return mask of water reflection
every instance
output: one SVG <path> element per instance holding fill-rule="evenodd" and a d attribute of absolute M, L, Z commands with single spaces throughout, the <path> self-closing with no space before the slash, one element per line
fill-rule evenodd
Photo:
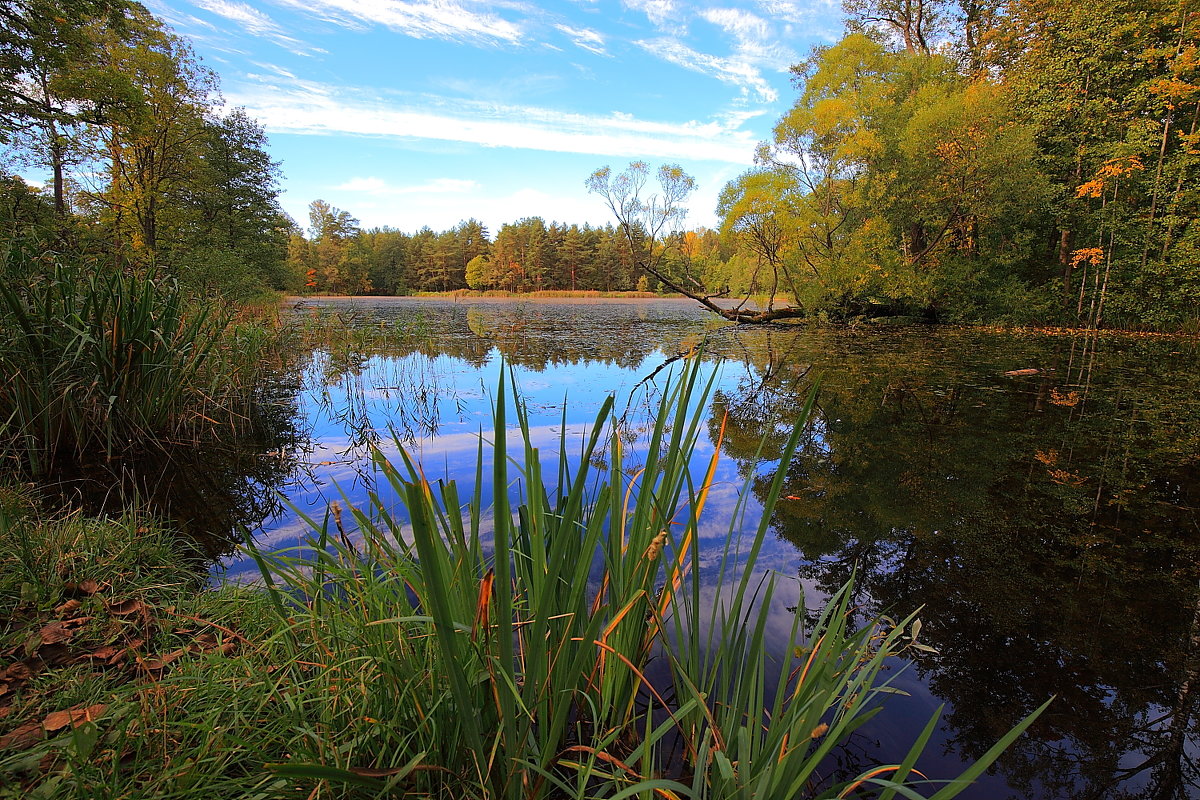
<path fill-rule="evenodd" d="M 897 760 L 938 703 L 947 703 L 944 720 L 924 767 L 945 775 L 953 763 L 977 757 L 1014 723 L 1053 693 L 1060 697 L 1034 728 L 967 797 L 1171 798 L 1197 795 L 1195 687 L 1200 654 L 1199 525 L 1200 377 L 1195 346 L 1167 340 L 1094 340 L 939 330 L 832 331 L 773 328 L 734 331 L 713 324 L 689 303 L 472 302 L 384 300 L 357 306 L 356 326 L 407 326 L 418 333 L 343 352 L 317 350 L 306 363 L 297 409 L 312 442 L 306 455 L 310 479 L 287 487 L 290 503 L 318 515 L 332 498 L 361 503 L 374 482 L 363 458 L 369 443 L 395 453 L 397 439 L 423 460 L 430 477 L 454 476 L 470 493 L 479 434 L 490 425 L 490 393 L 502 358 L 516 369 L 540 446 L 555 449 L 561 427 L 582 432 L 605 394 L 634 398 L 619 430 L 634 450 L 647 422 L 659 365 L 703 342 L 707 358 L 724 360 L 713 402 L 707 458 L 724 420 L 723 460 L 702 526 L 702 543 L 718 551 L 737 507 L 736 486 L 751 481 L 747 520 L 752 523 L 795 415 L 814 381 L 821 380 L 820 404 L 770 524 L 778 537 L 763 559 L 811 593 L 839 586 L 853 571 L 863 611 L 905 614 L 923 605 L 923 639 L 938 651 L 922 657 L 896 682 L 912 696 L 898 699 L 841 755 L 846 763 Z M 305 535 L 304 523 L 290 511 L 262 532 L 264 545 L 285 546 Z M 229 563 L 234 578 L 247 565 Z"/>
<path fill-rule="evenodd" d="M 918 659 L 917 674 L 928 689 L 950 704 L 946 745 L 961 755 L 977 757 L 1036 703 L 1054 693 L 1060 700 L 999 764 L 1014 797 L 1188 797 L 1196 793 L 1194 686 L 1197 668 L 1197 585 L 1200 405 L 1195 400 L 1200 375 L 1189 369 L 1181 373 L 1175 344 L 1105 345 L 1098 360 L 1094 342 L 1063 340 L 1015 341 L 962 334 L 886 336 L 826 336 L 797 359 L 794 341 L 779 343 L 777 332 L 741 336 L 756 375 L 773 375 L 770 388 L 744 382 L 717 397 L 713 422 L 728 413 L 725 452 L 759 474 L 754 490 L 764 494 L 771 474 L 752 458 L 764 431 L 771 448 L 816 372 L 824 374 L 818 418 L 788 474 L 787 490 L 771 522 L 805 556 L 798 573 L 831 591 L 857 570 L 860 601 L 872 611 L 923 609 L 926 642 L 939 652 Z M 1004 376 L 1017 367 L 1039 370 L 1034 376 Z"/>
<path fill-rule="evenodd" d="M 197 545 L 204 558 L 213 559 L 232 554 L 242 541 L 242 531 L 275 519 L 283 508 L 277 488 L 291 480 L 307 443 L 295 400 L 298 386 L 293 375 L 287 372 L 273 377 L 240 425 L 193 441 L 158 442 L 136 458 L 116 459 L 64 476 L 56 483 L 41 488 L 70 507 L 77 507 L 91 515 L 119 514 L 128 507 L 142 508 L 165 519 L 189 541 Z"/>

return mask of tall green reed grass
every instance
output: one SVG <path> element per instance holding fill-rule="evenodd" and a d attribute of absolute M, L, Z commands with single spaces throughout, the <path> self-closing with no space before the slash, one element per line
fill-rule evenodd
<path fill-rule="evenodd" d="M 218 435 L 247 421 L 259 380 L 261 356 L 271 350 L 271 334 L 252 323 L 232 324 L 227 308 L 188 296 L 174 281 L 116 270 L 56 262 L 47 269 L 7 267 L 19 279 L 0 287 L 0 444 L 0 452 L 34 475 L 43 476 L 66 465 L 100 462 L 204 435 Z"/>
<path fill-rule="evenodd" d="M 918 642 L 919 620 L 856 622 L 849 586 L 831 598 L 815 625 L 808 626 L 801 593 L 786 641 L 770 641 L 770 600 L 790 589 L 757 567 L 773 507 L 814 399 L 803 407 L 753 537 L 739 543 L 740 505 L 720 559 L 721 589 L 708 601 L 697 578 L 701 563 L 699 523 L 721 454 L 719 441 L 702 476 L 691 467 L 713 381 L 695 360 L 665 388 L 640 467 L 630 463 L 620 436 L 604 436 L 613 420 L 613 401 L 605 401 L 582 447 L 567 439 L 565 414 L 556 455 L 544 463 L 522 403 L 508 404 L 515 380 L 502 378 L 497 393 L 492 441 L 480 440 L 473 494 L 463 498 L 455 481 L 431 481 L 402 447 L 397 464 L 375 452 L 376 465 L 405 508 L 397 517 L 374 492 L 369 509 L 339 509 L 312 524 L 314 536 L 304 547 L 270 556 L 252 550 L 275 599 L 295 689 L 293 758 L 274 768 L 283 777 L 351 790 L 410 792 L 422 796 L 501 798 L 628 798 L 955 797 L 1041 713 L 1039 708 L 959 776 L 923 776 L 914 768 L 939 719 L 935 714 L 903 760 L 844 777 L 833 773 L 829 756 L 897 690 L 880 677 L 886 663 Z M 514 418 L 521 444 L 510 453 L 506 436 Z M 670 679 L 653 681 L 647 672 L 665 663 Z M 491 514 L 483 506 L 484 481 L 494 488 Z"/>

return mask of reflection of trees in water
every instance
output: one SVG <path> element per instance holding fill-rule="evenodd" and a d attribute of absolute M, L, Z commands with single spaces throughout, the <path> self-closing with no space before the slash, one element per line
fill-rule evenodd
<path fill-rule="evenodd" d="M 115 461 L 73 476 L 54 487 L 66 501 L 82 506 L 86 513 L 115 513 L 131 505 L 163 517 L 199 545 L 203 555 L 211 559 L 230 553 L 241 540 L 242 528 L 252 528 L 280 512 L 281 504 L 276 489 L 294 473 L 299 452 L 305 447 L 305 435 L 297 429 L 296 384 L 294 375 L 277 376 L 263 391 L 249 416 L 236 429 L 220 431 L 218 436 L 195 441 L 167 443 L 137 459 Z"/>
<path fill-rule="evenodd" d="M 936 694 L 950 701 L 951 743 L 966 757 L 977 757 L 1025 713 L 1053 693 L 1060 699 L 1000 763 L 1009 783 L 1025 796 L 1172 798 L 1197 793 L 1195 696 L 1200 647 L 1197 639 L 1200 454 L 1200 372 L 1180 362 L 1196 359 L 1170 343 L 1102 344 L 1080 341 L 1032 341 L 969 336 L 802 334 L 785 359 L 779 333 L 744 339 L 749 375 L 735 390 L 718 396 L 712 426 L 728 411 L 724 452 L 738 460 L 744 474 L 757 469 L 756 491 L 764 494 L 771 475 L 751 460 L 765 432 L 769 459 L 810 385 L 809 366 L 824 377 L 817 419 L 794 463 L 772 523 L 779 534 L 798 545 L 808 561 L 801 574 L 832 590 L 857 569 L 860 590 L 876 610 L 925 608 L 923 639 L 939 651 L 919 660 L 918 671 Z M 1041 367 L 1033 377 L 1002 378 L 1014 365 Z M 775 385 L 770 390 L 757 385 L 769 373 Z"/>
<path fill-rule="evenodd" d="M 400 358 L 417 353 L 455 357 L 477 368 L 487 364 L 494 349 L 512 365 L 540 372 L 549 366 L 594 362 L 634 369 L 655 352 L 674 353 L 699 342 L 713 327 L 711 320 L 688 305 L 673 303 L 638 303 L 557 304 L 550 302 L 457 302 L 434 300 L 418 303 L 347 304 L 354 312 L 345 312 L 346 324 L 366 328 L 383 324 L 396 328 L 398 336 L 344 338 L 356 352 L 346 357 L 347 367 L 353 369 L 353 359 L 375 356 Z M 408 325 L 405 321 L 419 318 L 419 324 Z M 342 308 L 338 303 L 329 303 L 331 308 Z"/>
<path fill-rule="evenodd" d="M 347 335 L 320 343 L 307 370 L 309 388 L 322 403 L 325 415 L 345 431 L 349 446 L 340 454 L 346 461 L 361 461 L 367 447 L 394 431 L 402 442 L 436 435 L 451 404 L 460 419 L 466 412 L 463 404 L 446 385 L 447 358 L 481 369 L 497 354 L 510 366 L 541 372 L 552 366 L 599 363 L 633 371 L 653 355 L 694 351 L 711 329 L 709 321 L 691 311 L 667 323 L 650 303 L 621 309 L 616 318 L 606 306 L 573 306 L 570 315 L 552 303 L 464 303 L 434 302 L 401 312 L 419 315 L 420 325 L 405 325 L 392 316 L 397 307 L 386 304 L 339 314 L 342 324 L 372 330 L 386 325 L 396 335 Z M 629 397 L 629 407 L 614 420 L 614 430 L 628 447 L 646 435 L 658 397 L 652 380 Z M 598 463 L 605 463 L 606 451 L 597 451 Z"/>

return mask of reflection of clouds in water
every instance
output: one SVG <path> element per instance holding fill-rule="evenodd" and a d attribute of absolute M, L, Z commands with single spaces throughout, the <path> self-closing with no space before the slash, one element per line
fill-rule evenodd
<path fill-rule="evenodd" d="M 785 662 L 792 657 L 786 651 L 797 611 L 814 611 L 824 607 L 827 596 L 814 581 L 803 581 L 793 576 L 786 576 L 765 568 L 760 563 L 751 574 L 748 583 L 747 597 L 741 604 L 741 618 L 754 625 L 759 613 L 765 608 L 767 581 L 774 581 L 774 588 L 767 611 L 767 620 L 764 630 L 769 654 Z M 731 569 L 721 585 L 702 580 L 699 590 L 699 618 L 705 632 L 712 619 L 719 626 L 737 604 L 736 594 L 744 573 L 738 569 Z M 693 596 L 692 586 L 686 586 L 679 594 L 680 602 L 684 602 L 684 618 L 693 612 L 687 605 Z M 668 641 L 673 641 L 680 618 L 674 614 L 670 618 Z M 799 630 L 798 642 L 803 642 L 806 627 L 802 624 Z"/>

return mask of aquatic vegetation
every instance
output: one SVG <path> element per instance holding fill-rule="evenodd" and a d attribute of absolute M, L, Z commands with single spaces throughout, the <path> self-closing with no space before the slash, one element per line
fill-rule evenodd
<path fill-rule="evenodd" d="M 372 492 L 370 509 L 334 507 L 306 546 L 287 552 L 255 555 L 276 600 L 294 683 L 318 702 L 297 702 L 297 720 L 309 733 L 275 771 L 285 777 L 444 796 L 513 797 L 836 797 L 867 791 L 881 797 L 952 797 L 979 775 L 1039 712 L 1026 719 L 959 777 L 931 781 L 912 768 L 938 722 L 935 714 L 903 760 L 845 776 L 833 772 L 828 758 L 894 689 L 879 674 L 888 659 L 920 644 L 918 619 L 856 621 L 849 586 L 836 594 L 812 625 L 800 599 L 785 642 L 768 641 L 768 605 L 789 588 L 755 565 L 784 478 L 774 480 L 762 520 L 748 541 L 732 533 L 717 559 L 722 577 L 717 600 L 701 595 L 698 525 L 721 450 L 719 443 L 704 476 L 690 471 L 711 384 L 696 360 L 665 389 L 640 465 L 630 465 L 622 438 L 604 436 L 613 406 L 611 398 L 601 408 L 582 449 L 562 432 L 556 462 L 543 463 L 519 398 L 514 407 L 520 445 L 508 451 L 510 377 L 497 391 L 492 443 L 479 443 L 473 493 L 465 499 L 454 481 L 430 483 L 419 464 L 401 450 L 398 464 L 376 452 L 375 464 L 404 506 L 402 515 Z M 785 459 L 799 443 L 811 396 L 788 442 Z M 495 489 L 491 514 L 483 506 L 485 481 Z M 607 469 L 596 469 L 593 457 L 607 446 Z M 522 493 L 511 502 L 507 489 L 516 484 Z M 791 654 L 775 664 L 771 652 Z"/>
<path fill-rule="evenodd" d="M 193 298 L 171 280 L 108 268 L 55 262 L 45 269 L 25 264 L 9 271 L 20 276 L 0 289 L 0 370 L 6 377 L 0 388 L 0 450 L 24 470 L 38 476 L 69 466 L 101 462 L 185 441 L 225 434 L 247 423 L 256 398 L 264 354 L 272 351 L 272 335 L 254 323 L 232 324 L 227 312 L 217 304 Z"/>
<path fill-rule="evenodd" d="M 565 454 L 581 450 L 562 433 L 557 460 L 543 463 L 522 404 L 515 406 L 518 445 L 510 452 L 503 434 L 478 444 L 474 489 L 464 499 L 453 482 L 430 483 L 415 460 L 375 458 L 379 470 L 404 501 L 405 518 L 374 494 L 369 510 L 331 506 L 306 547 L 273 554 L 254 552 L 266 584 L 202 592 L 169 534 L 142 516 L 93 521 L 78 515 L 42 521 L 15 495 L 0 515 L 0 588 L 6 588 L 0 649 L 17 659 L 0 680 L 0 797 L 189 797 L 216 792 L 266 798 L 416 796 L 468 798 L 547 798 L 952 797 L 983 771 L 1038 713 L 1021 723 L 958 777 L 923 776 L 913 766 L 939 720 L 935 714 L 902 760 L 842 775 L 831 757 L 895 689 L 880 673 L 888 658 L 922 646 L 918 620 L 859 619 L 844 587 L 814 620 L 799 603 L 783 643 L 766 607 L 793 589 L 755 567 L 770 522 L 716 554 L 699 552 L 698 525 L 721 450 L 719 443 L 703 474 L 693 474 L 689 459 L 702 433 L 709 381 L 694 361 L 663 392 L 655 423 L 637 457 L 605 430 L 614 403 L 603 406 L 574 467 Z M 715 557 L 722 575 L 720 601 L 706 599 L 692 575 Z M 497 391 L 494 432 L 508 431 L 510 381 Z M 483 502 L 487 483 L 500 490 L 490 511 Z M 590 455 L 605 449 L 608 466 L 594 469 Z M 793 452 L 804 428 L 796 425 L 786 447 Z M 512 503 L 504 490 L 516 483 L 522 494 Z"/>

